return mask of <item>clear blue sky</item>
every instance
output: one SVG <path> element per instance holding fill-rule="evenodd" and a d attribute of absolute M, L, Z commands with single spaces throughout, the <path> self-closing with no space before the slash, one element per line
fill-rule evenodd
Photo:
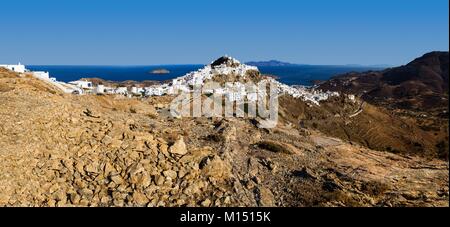
<path fill-rule="evenodd" d="M 295 63 L 316 64 L 384 64 L 397 65 L 404 64 L 426 52 L 436 50 L 449 51 L 449 22 L 448 0 L 266 0 L 223 0 L 215 1 L 193 0 L 163 0 L 159 1 L 119 0 L 1 0 L 0 5 L 0 63 L 49 64 L 136 65 L 207 63 L 219 56 L 225 54 L 231 55 L 243 61 L 276 59 Z"/>

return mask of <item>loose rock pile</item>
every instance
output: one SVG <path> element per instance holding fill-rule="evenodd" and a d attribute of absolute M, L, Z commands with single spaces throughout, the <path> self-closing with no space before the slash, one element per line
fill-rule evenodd
<path fill-rule="evenodd" d="M 161 138 L 156 138 L 142 122 L 137 122 L 130 117 L 128 113 L 107 113 L 94 106 L 86 108 L 81 105 L 66 102 L 66 97 L 55 96 L 42 97 L 39 91 L 34 91 L 31 86 L 29 91 L 17 93 L 15 98 L 5 102 L 6 97 L 2 97 L 1 107 L 2 125 L 1 123 L 2 166 L 9 157 L 10 164 L 27 163 L 15 171 L 28 171 L 24 172 L 6 173 L 2 167 L 2 175 L 17 175 L 29 182 L 21 188 L 21 193 L 17 196 L 17 187 L 2 183 L 0 205 L 75 206 L 169 206 L 230 205 L 232 201 L 226 189 L 230 183 L 230 168 L 208 147 L 188 149 L 182 137 L 172 144 Z M 26 147 L 26 150 L 13 150 L 18 147 Z"/>

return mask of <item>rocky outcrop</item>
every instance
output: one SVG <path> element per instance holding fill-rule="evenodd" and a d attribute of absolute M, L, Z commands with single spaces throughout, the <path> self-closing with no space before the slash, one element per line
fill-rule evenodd
<path fill-rule="evenodd" d="M 154 70 L 153 70 L 149 73 L 154 74 L 170 74 L 170 71 L 166 69 L 156 69 Z"/>

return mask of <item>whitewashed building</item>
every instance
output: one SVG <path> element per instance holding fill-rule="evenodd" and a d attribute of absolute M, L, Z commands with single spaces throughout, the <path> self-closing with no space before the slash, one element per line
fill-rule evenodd
<path fill-rule="evenodd" d="M 34 71 L 33 73 L 32 71 L 33 76 L 34 76 L 39 79 L 45 79 L 43 80 L 50 79 L 50 77 L 49 72 L 38 71 Z M 51 78 L 54 79 L 55 79 L 56 82 L 56 78 Z"/>
<path fill-rule="evenodd" d="M 145 92 L 144 88 L 136 87 L 132 87 L 131 90 L 131 94 L 136 95 L 142 95 L 144 92 L 145 94 Z"/>
<path fill-rule="evenodd" d="M 351 94 L 349 94 L 348 97 L 349 100 L 354 103 L 356 102 L 356 98 L 355 95 Z"/>
<path fill-rule="evenodd" d="M 161 96 L 165 94 L 166 93 L 166 89 L 162 87 L 149 87 L 145 89 L 145 95 L 148 96 Z"/>
<path fill-rule="evenodd" d="M 115 88 L 106 86 L 104 86 L 104 92 L 107 94 L 115 94 Z"/>
<path fill-rule="evenodd" d="M 126 95 L 128 94 L 128 88 L 126 87 L 119 87 L 115 89 L 115 93 L 117 94 Z"/>
<path fill-rule="evenodd" d="M 28 70 L 26 70 L 25 66 L 20 63 L 16 65 L 0 65 L 0 67 L 5 68 L 12 71 L 19 73 L 24 73 Z"/>
<path fill-rule="evenodd" d="M 97 85 L 99 86 L 95 87 L 94 92 L 97 94 L 104 94 L 105 92 L 105 86 L 103 85 Z"/>
<path fill-rule="evenodd" d="M 73 81 L 68 83 L 71 84 L 83 89 L 93 89 L 93 87 L 92 82 L 83 80 L 79 80 L 77 81 Z"/>

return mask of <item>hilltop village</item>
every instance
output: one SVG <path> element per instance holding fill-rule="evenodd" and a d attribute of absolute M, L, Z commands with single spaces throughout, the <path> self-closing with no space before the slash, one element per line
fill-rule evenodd
<path fill-rule="evenodd" d="M 104 95 L 123 95 L 129 97 L 133 97 L 137 96 L 144 97 L 171 95 L 175 95 L 180 92 L 193 92 L 195 87 L 204 85 L 206 82 L 215 81 L 226 79 L 223 87 L 205 91 L 208 93 L 214 93 L 222 95 L 232 101 L 256 101 L 258 96 L 257 91 L 248 91 L 245 86 L 245 82 L 264 82 L 276 84 L 278 94 L 286 94 L 309 102 L 318 106 L 320 101 L 326 100 L 330 97 L 339 96 L 339 92 L 324 92 L 315 89 L 302 86 L 290 86 L 282 83 L 271 77 L 265 76 L 261 76 L 257 67 L 243 64 L 231 57 L 225 56 L 219 58 L 203 68 L 174 79 L 169 83 L 144 87 L 133 86 L 129 87 L 115 87 L 96 84 L 88 80 L 82 80 L 72 81 L 67 83 L 58 81 L 47 72 L 35 72 L 27 70 L 24 65 L 0 65 L 0 66 L 21 74 L 30 74 L 37 78 L 53 85 L 61 90 L 65 93 L 80 95 L 91 94 Z M 253 75 L 257 75 L 258 79 L 255 81 Z"/>

